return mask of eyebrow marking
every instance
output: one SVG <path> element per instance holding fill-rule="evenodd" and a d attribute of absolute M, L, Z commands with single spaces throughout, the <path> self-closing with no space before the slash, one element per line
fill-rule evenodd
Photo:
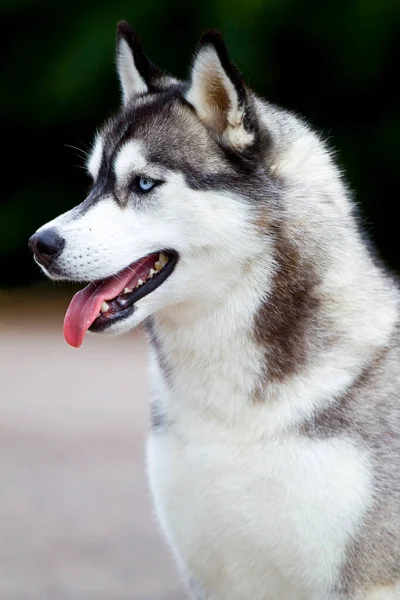
<path fill-rule="evenodd" d="M 92 178 L 96 179 L 99 173 L 101 165 L 104 145 L 103 140 L 100 134 L 98 134 L 95 139 L 90 156 L 87 162 L 87 169 Z"/>
<path fill-rule="evenodd" d="M 114 161 L 114 172 L 117 180 L 122 181 L 128 179 L 133 170 L 137 173 L 145 169 L 147 162 L 144 156 L 143 147 L 142 143 L 137 140 L 130 140 L 124 144 L 118 152 Z"/>

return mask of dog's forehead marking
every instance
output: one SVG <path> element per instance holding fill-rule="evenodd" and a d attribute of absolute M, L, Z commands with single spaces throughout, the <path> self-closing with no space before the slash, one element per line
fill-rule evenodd
<path fill-rule="evenodd" d="M 99 173 L 101 165 L 103 153 L 104 143 L 101 135 L 97 134 L 90 154 L 87 163 L 87 169 L 92 178 L 96 179 Z"/>
<path fill-rule="evenodd" d="M 114 160 L 114 172 L 117 179 L 121 181 L 127 179 L 132 171 L 139 173 L 146 167 L 147 162 L 145 158 L 143 144 L 137 140 L 130 140 L 124 144 L 118 152 Z"/>

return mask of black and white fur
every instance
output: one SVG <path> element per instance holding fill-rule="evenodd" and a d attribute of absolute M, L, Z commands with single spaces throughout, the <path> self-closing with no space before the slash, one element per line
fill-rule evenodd
<path fill-rule="evenodd" d="M 257 97 L 244 83 L 217 32 L 207 32 L 198 47 L 188 83 L 166 76 L 144 56 L 133 30 L 125 22 L 119 25 L 117 60 L 124 107 L 98 132 L 87 167 L 94 181 L 92 193 L 81 205 L 41 228 L 54 227 L 66 243 L 46 272 L 54 278 L 90 281 L 113 275 L 137 259 L 160 248 L 174 248 L 180 255 L 174 273 L 155 291 L 137 302 L 133 315 L 109 328 L 118 334 L 144 323 L 149 336 L 152 425 L 147 448 L 149 480 L 159 521 L 194 598 L 213 600 L 399 600 L 400 594 L 400 380 L 399 289 L 372 254 L 358 226 L 352 201 L 327 145 L 302 119 Z M 146 196 L 137 195 L 128 184 L 136 173 L 164 182 Z"/>

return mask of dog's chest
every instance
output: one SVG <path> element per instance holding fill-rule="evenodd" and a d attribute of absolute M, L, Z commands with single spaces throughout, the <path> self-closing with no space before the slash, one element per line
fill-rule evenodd
<path fill-rule="evenodd" d="M 356 529 L 366 509 L 365 499 L 368 495 L 369 475 L 364 459 L 351 444 L 343 440 L 315 441 L 292 437 L 254 442 L 225 434 L 219 436 L 217 430 L 200 423 L 183 433 L 188 425 L 183 417 L 179 427 L 155 430 L 150 437 L 148 447 L 148 464 L 150 483 L 159 519 L 170 543 L 189 576 L 194 576 L 209 593 L 211 599 L 249 600 L 329 600 L 337 597 L 332 593 L 339 579 L 347 542 Z"/>
<path fill-rule="evenodd" d="M 366 457 L 348 439 L 313 439 L 286 432 L 294 430 L 299 414 L 284 401 L 266 402 L 255 402 L 252 392 L 260 378 L 261 354 L 245 340 L 232 339 L 228 345 L 216 335 L 208 345 L 209 351 L 189 352 L 180 338 L 175 344 L 166 339 L 150 352 L 150 386 L 155 407 L 154 424 L 148 443 L 148 473 L 157 513 L 168 540 L 188 578 L 194 577 L 212 600 L 334 600 L 348 541 L 355 533 L 367 509 L 370 496 L 370 473 Z M 302 386 L 292 391 L 296 401 L 289 405 L 296 407 L 305 391 Z M 227 359 L 219 362 L 210 359 L 217 344 L 222 344 L 219 354 Z"/>

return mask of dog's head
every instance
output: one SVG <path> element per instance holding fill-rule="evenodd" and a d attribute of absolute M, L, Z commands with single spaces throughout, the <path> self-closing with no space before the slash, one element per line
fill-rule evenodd
<path fill-rule="evenodd" d="M 89 283 L 72 301 L 65 319 L 65 337 L 71 345 L 79 347 L 87 330 L 117 332 L 126 331 L 158 311 L 190 303 L 193 307 L 220 302 L 231 287 L 236 285 L 249 263 L 264 251 L 257 234 L 257 200 L 274 194 L 274 182 L 266 171 L 263 154 L 268 136 L 263 133 L 257 114 L 255 97 L 245 85 L 238 71 L 229 58 L 224 44 L 218 32 L 207 32 L 202 38 L 195 56 L 188 82 L 181 82 L 162 73 L 144 54 L 133 31 L 126 22 L 118 25 L 117 62 L 123 97 L 123 108 L 97 133 L 87 167 L 93 181 L 91 192 L 82 204 L 41 227 L 30 240 L 30 246 L 38 263 L 50 278 Z"/>

